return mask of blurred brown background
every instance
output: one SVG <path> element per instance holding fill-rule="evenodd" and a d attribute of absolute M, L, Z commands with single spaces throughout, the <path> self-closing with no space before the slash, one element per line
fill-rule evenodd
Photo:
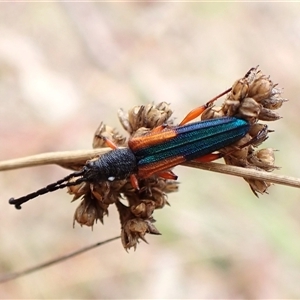
<path fill-rule="evenodd" d="M 178 122 L 190 110 L 228 88 L 250 68 L 257 65 L 284 89 L 283 96 L 291 100 L 279 111 L 283 119 L 268 126 L 275 131 L 264 145 L 280 150 L 276 154 L 276 164 L 282 168 L 276 173 L 299 177 L 299 138 L 300 3 L 294 3 L 73 3 L 0 3 L 0 151 L 2 160 L 45 152 L 91 148 L 93 133 L 101 121 L 121 129 L 116 114 L 118 108 L 128 109 L 135 105 L 165 101 L 171 103 Z M 300 213 L 299 190 L 282 186 L 271 187 L 270 194 L 256 198 L 242 179 L 178 166 L 176 172 L 181 183 L 179 193 L 169 195 L 171 206 L 155 212 L 156 224 L 163 236 L 148 236 L 149 245 L 141 243 L 136 251 L 125 252 L 119 240 L 65 262 L 2 285 L 0 291 L 0 298 L 249 298 L 300 298 Z M 0 172 L 1 203 L 0 250 L 0 273 L 17 271 L 93 243 L 118 235 L 120 231 L 117 213 L 113 208 L 104 225 L 97 224 L 92 232 L 89 228 L 72 227 L 73 213 L 79 202 L 70 204 L 71 197 L 64 191 L 58 191 L 30 202 L 19 212 L 7 204 L 9 197 L 23 195 L 67 175 L 69 171 L 53 166 L 47 166 Z"/>

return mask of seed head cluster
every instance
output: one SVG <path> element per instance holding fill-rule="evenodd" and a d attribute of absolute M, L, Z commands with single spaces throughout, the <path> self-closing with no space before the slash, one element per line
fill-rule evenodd
<path fill-rule="evenodd" d="M 105 215 L 109 213 L 108 209 L 110 205 L 115 205 L 119 213 L 121 226 L 121 237 L 122 243 L 125 249 L 135 248 L 140 239 L 146 242 L 145 235 L 148 233 L 159 235 L 160 234 L 154 224 L 153 211 L 162 208 L 167 204 L 168 206 L 167 194 L 178 190 L 178 182 L 164 179 L 157 176 L 152 176 L 145 179 L 138 179 L 139 191 L 132 187 L 130 179 L 107 182 L 92 183 L 84 182 L 79 185 L 69 187 L 69 192 L 73 197 L 73 201 L 81 198 L 81 203 L 77 208 L 74 215 L 74 221 L 81 225 L 92 226 L 99 220 L 102 224 Z M 152 129 L 160 125 L 165 124 L 172 125 L 172 121 L 170 118 L 172 111 L 167 103 L 161 103 L 157 105 L 152 104 L 137 106 L 125 113 L 122 109 L 118 113 L 119 119 L 123 127 L 128 133 L 130 137 L 144 135 Z M 93 148 L 107 147 L 105 139 L 108 139 L 118 146 L 127 146 L 127 140 L 114 129 L 101 123 L 95 133 L 93 141 Z"/>
<path fill-rule="evenodd" d="M 224 116 L 239 117 L 247 120 L 251 125 L 249 132 L 240 140 L 236 143 L 219 151 L 224 155 L 225 164 L 238 166 L 257 170 L 270 171 L 279 168 L 274 165 L 275 161 L 274 149 L 268 148 L 257 150 L 257 146 L 261 145 L 268 137 L 268 134 L 271 132 L 265 124 L 260 123 L 260 121 L 275 121 L 281 119 L 277 111 L 287 99 L 281 98 L 282 89 L 278 88 L 277 84 L 273 83 L 269 76 L 265 75 L 257 68 L 251 68 L 243 78 L 237 80 L 233 85 L 224 102 L 220 107 L 212 106 L 208 108 L 201 116 L 202 120 Z M 255 195 L 266 193 L 271 183 L 261 180 L 243 178 L 249 183 L 250 187 Z"/>
<path fill-rule="evenodd" d="M 103 224 L 104 216 L 109 214 L 109 205 L 115 205 L 119 213 L 121 226 L 121 238 L 123 246 L 126 250 L 132 248 L 136 249 L 139 239 L 146 242 L 145 235 L 149 233 L 159 235 L 160 233 L 154 225 L 153 210 L 162 208 L 168 204 L 167 194 L 178 190 L 178 183 L 173 180 L 168 180 L 155 175 L 145 179 L 138 179 L 139 191 L 132 186 L 130 179 L 93 183 L 83 182 L 78 185 L 69 187 L 68 192 L 73 196 L 73 200 L 82 199 L 74 214 L 74 222 L 91 227 L 99 220 Z M 220 150 L 227 164 L 259 170 L 272 171 L 276 168 L 274 154 L 274 150 L 269 148 L 257 150 L 256 147 L 262 144 L 268 137 L 270 131 L 266 125 L 260 123 L 260 121 L 275 121 L 281 118 L 276 111 L 286 100 L 281 97 L 281 90 L 266 76 L 257 67 L 249 70 L 245 76 L 234 83 L 223 104 L 219 107 L 210 105 L 201 116 L 202 120 L 227 116 L 232 116 L 246 119 L 251 125 L 250 129 L 246 136 L 236 143 Z M 119 109 L 118 116 L 122 127 L 127 131 L 129 138 L 144 135 L 154 128 L 162 124 L 173 125 L 172 114 L 169 104 L 162 102 L 157 105 L 152 104 L 136 106 L 127 112 Z M 107 147 L 106 139 L 110 140 L 116 145 L 126 147 L 128 139 L 121 135 L 113 128 L 101 123 L 95 133 L 93 141 L 93 148 Z M 246 179 L 254 193 L 266 193 L 270 183 L 260 180 Z"/>

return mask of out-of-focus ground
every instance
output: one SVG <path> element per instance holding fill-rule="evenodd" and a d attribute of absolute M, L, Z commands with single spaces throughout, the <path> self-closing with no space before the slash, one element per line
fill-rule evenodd
<path fill-rule="evenodd" d="M 280 150 L 276 154 L 276 164 L 282 168 L 276 173 L 300 177 L 299 152 L 300 144 L 299 133 L 300 3 L 57 3 L 28 3 L 0 3 L 0 155 L 2 160 L 51 151 L 90 149 L 93 134 L 101 120 L 120 129 L 116 113 L 118 108 L 128 109 L 135 105 L 165 101 L 171 104 L 178 121 L 190 110 L 228 88 L 250 68 L 257 65 L 284 89 L 283 96 L 291 100 L 279 110 L 284 119 L 268 125 L 275 131 L 264 145 Z M 269 194 L 256 198 L 242 179 L 178 166 L 176 172 L 181 183 L 179 192 L 168 196 L 171 206 L 155 212 L 156 224 L 163 236 L 146 236 L 150 244 L 140 243 L 136 252 L 125 253 L 119 240 L 34 274 L 0 285 L 0 298 L 128 298 L 300 298 L 300 207 L 299 190 L 282 186 L 271 186 Z M 55 166 L 47 166 L 0 172 L 1 201 L 0 206 L 0 274 L 17 271 L 105 239 L 119 235 L 120 227 L 116 211 L 112 208 L 104 226 L 98 223 L 92 232 L 89 228 L 72 227 L 73 213 L 79 202 L 70 204 L 71 197 L 64 191 L 58 191 L 27 203 L 20 212 L 8 205 L 7 199 L 25 194 L 67 175 L 68 171 Z"/>

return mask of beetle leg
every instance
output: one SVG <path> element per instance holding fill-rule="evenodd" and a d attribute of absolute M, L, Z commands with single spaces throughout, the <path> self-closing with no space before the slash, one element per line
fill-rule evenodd
<path fill-rule="evenodd" d="M 186 116 L 181 122 L 179 125 L 181 126 L 196 118 L 202 114 L 207 108 L 211 107 L 216 100 L 232 90 L 230 88 L 215 97 L 209 101 L 204 105 L 198 107 L 194 109 L 186 115 Z"/>
<path fill-rule="evenodd" d="M 205 155 L 201 157 L 194 159 L 193 161 L 202 163 L 206 162 L 210 162 L 218 159 L 223 157 L 224 155 L 221 153 L 212 153 Z"/>
<path fill-rule="evenodd" d="M 161 125 L 160 125 L 156 127 L 151 130 L 151 133 L 159 133 L 165 129 L 165 128 L 169 126 L 167 124 L 163 124 Z"/>
<path fill-rule="evenodd" d="M 135 190 L 140 190 L 137 178 L 134 174 L 131 174 L 130 176 L 130 180 L 131 184 Z"/>
<path fill-rule="evenodd" d="M 165 179 L 177 180 L 178 176 L 174 174 L 171 170 L 167 170 L 169 171 L 163 171 L 155 174 L 158 176 Z"/>
<path fill-rule="evenodd" d="M 104 141 L 107 145 L 109 147 L 114 150 L 119 148 L 118 147 L 118 146 L 106 137 L 105 137 L 101 135 L 97 135 L 95 136 L 104 140 Z"/>
<path fill-rule="evenodd" d="M 249 145 L 257 146 L 261 144 L 263 142 L 268 138 L 268 134 L 269 132 L 273 132 L 273 130 L 269 130 L 267 125 L 263 125 L 262 129 L 257 132 L 256 135 L 251 138 L 251 140 L 243 145 L 242 145 L 241 149 L 242 148 Z"/>

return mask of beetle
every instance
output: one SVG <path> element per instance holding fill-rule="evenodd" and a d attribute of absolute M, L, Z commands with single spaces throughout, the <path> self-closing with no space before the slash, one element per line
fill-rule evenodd
<path fill-rule="evenodd" d="M 146 178 L 155 174 L 164 178 L 177 180 L 177 176 L 169 170 L 171 168 L 186 161 L 194 160 L 200 162 L 206 162 L 214 160 L 223 156 L 219 153 L 214 153 L 222 148 L 230 145 L 236 142 L 246 135 L 249 130 L 250 126 L 249 122 L 243 119 L 234 117 L 223 117 L 190 123 L 187 123 L 201 115 L 203 111 L 212 106 L 213 103 L 220 95 L 205 104 L 192 110 L 182 121 L 179 125 L 161 125 L 153 129 L 145 135 L 137 137 L 132 137 L 128 142 L 128 148 L 117 148 L 110 140 L 106 140 L 107 145 L 111 147 L 113 150 L 100 156 L 97 160 L 88 161 L 80 171 L 76 171 L 72 173 L 60 180 L 25 196 L 18 198 L 10 198 L 9 203 L 20 209 L 22 204 L 36 197 L 56 190 L 86 182 L 94 183 L 102 181 L 110 181 L 126 179 L 129 177 L 134 188 L 138 189 L 138 179 Z M 68 180 L 77 178 L 71 182 Z"/>

